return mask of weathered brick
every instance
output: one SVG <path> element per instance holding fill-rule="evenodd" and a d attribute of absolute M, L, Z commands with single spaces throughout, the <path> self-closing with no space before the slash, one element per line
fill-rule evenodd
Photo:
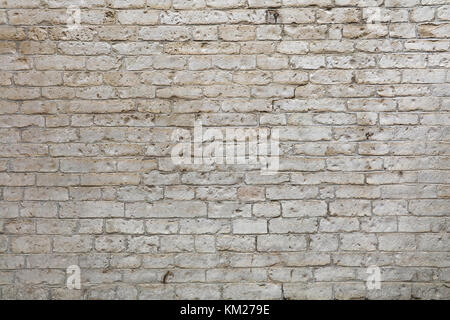
<path fill-rule="evenodd" d="M 256 234 L 267 233 L 267 221 L 261 219 L 257 220 L 253 220 L 245 219 L 247 220 L 240 219 L 238 220 L 234 220 L 233 223 L 233 233 L 236 234 Z"/>
<path fill-rule="evenodd" d="M 408 251 L 415 250 L 416 248 L 415 236 L 408 234 L 389 234 L 387 235 L 381 235 L 378 237 L 379 241 L 379 249 L 387 251 Z"/>
<path fill-rule="evenodd" d="M 262 235 L 257 237 L 257 250 L 260 251 L 276 252 L 281 251 L 301 251 L 306 249 L 306 240 L 305 236 L 301 235 L 279 235 L 271 234 L 269 235 Z"/>
<path fill-rule="evenodd" d="M 101 252 L 121 252 L 125 250 L 126 246 L 126 240 L 124 236 L 114 235 L 108 235 L 106 236 L 101 236 L 96 238 L 95 241 L 95 247 L 96 251 Z M 132 243 L 130 243 L 130 249 L 133 248 Z"/>
<path fill-rule="evenodd" d="M 189 218 L 206 216 L 206 205 L 199 201 L 160 201 L 162 202 L 146 203 L 135 203 L 127 204 L 125 210 L 125 215 L 128 217 L 144 217 L 167 218 Z"/>
<path fill-rule="evenodd" d="M 80 235 L 73 235 L 69 236 L 54 236 L 53 248 L 54 252 L 65 252 L 78 253 L 87 252 L 91 250 L 92 246 L 92 237 L 88 235 L 78 236 Z"/>
<path fill-rule="evenodd" d="M 333 291 L 332 284 L 326 283 L 301 284 L 290 283 L 283 286 L 284 295 L 288 299 L 296 300 L 297 299 L 323 300 L 327 300 L 332 299 L 333 295 Z"/>
<path fill-rule="evenodd" d="M 97 201 L 84 201 L 82 202 L 65 202 L 61 203 L 60 212 L 60 216 L 68 218 L 87 218 L 110 217 L 124 217 L 124 204 L 110 201 L 105 201 L 101 202 Z"/>
<path fill-rule="evenodd" d="M 51 239 L 46 236 L 35 236 L 32 235 L 28 236 L 17 236 L 12 238 L 10 246 L 13 253 L 49 253 L 51 249 Z"/>
<path fill-rule="evenodd" d="M 324 201 L 310 200 L 296 200 L 292 201 L 281 201 L 282 213 L 283 217 L 306 217 L 325 216 L 327 213 L 327 205 Z"/>
<path fill-rule="evenodd" d="M 277 284 L 263 284 L 229 284 L 225 285 L 223 295 L 223 299 L 255 299 L 262 298 L 270 300 L 277 299 L 281 299 L 281 285 Z"/>
<path fill-rule="evenodd" d="M 341 250 L 356 251 L 372 251 L 376 250 L 377 246 L 377 239 L 374 234 L 360 233 L 350 233 L 346 234 L 342 234 L 340 237 L 340 246 Z"/>

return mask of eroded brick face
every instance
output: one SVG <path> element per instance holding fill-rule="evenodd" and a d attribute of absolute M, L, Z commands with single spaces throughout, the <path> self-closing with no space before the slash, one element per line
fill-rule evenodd
<path fill-rule="evenodd" d="M 0 0 L 0 299 L 412 299 L 449 299 L 450 265 L 449 241 L 450 185 L 450 113 L 450 1 L 444 0 L 83 0 Z M 173 164 L 171 134 L 178 128 L 192 130 L 195 120 L 202 120 L 203 126 L 224 129 L 238 127 L 279 129 L 280 165 L 276 175 L 263 175 L 255 167 L 220 164 L 187 166 Z M 66 268 L 80 266 L 82 291 L 66 288 Z M 368 266 L 381 268 L 381 289 L 370 290 L 366 283 Z"/>

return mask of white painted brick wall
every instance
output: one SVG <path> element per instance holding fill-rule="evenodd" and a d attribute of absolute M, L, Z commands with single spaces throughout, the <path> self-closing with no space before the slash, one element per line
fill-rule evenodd
<path fill-rule="evenodd" d="M 0 0 L 0 299 L 431 299 L 449 299 L 450 134 L 450 2 L 446 0 L 188 0 Z M 217 165 L 177 166 L 171 161 L 172 133 L 177 128 L 192 129 L 195 120 L 202 120 L 204 127 L 254 127 L 280 129 L 280 172 L 266 177 L 254 166 Z M 66 267 L 80 266 L 82 290 L 66 289 Z M 367 267 L 374 265 L 381 269 L 381 291 L 366 288 Z M 68 25 L 68 7 L 79 3 L 80 25 Z"/>

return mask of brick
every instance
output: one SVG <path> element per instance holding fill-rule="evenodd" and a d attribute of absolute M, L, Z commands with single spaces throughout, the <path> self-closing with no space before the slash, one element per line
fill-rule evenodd
<path fill-rule="evenodd" d="M 238 270 L 216 269 L 211 270 L 207 270 L 206 275 L 206 280 L 213 282 L 250 282 L 267 281 L 267 276 L 265 269 L 244 269 Z"/>
<path fill-rule="evenodd" d="M 53 246 L 55 252 L 69 252 L 78 253 L 87 252 L 91 250 L 92 246 L 92 238 L 89 236 L 82 236 L 75 235 L 71 236 L 55 236 Z"/>
<path fill-rule="evenodd" d="M 246 284 L 248 285 L 240 284 L 229 284 L 224 287 L 223 297 L 226 299 L 231 299 L 235 298 L 242 299 L 250 299 L 263 298 L 268 300 L 279 299 L 281 298 L 281 286 L 278 284 Z"/>
<path fill-rule="evenodd" d="M 318 189 L 313 187 L 300 187 L 293 186 L 289 187 L 268 187 L 266 190 L 266 194 L 267 198 L 272 199 L 282 200 L 297 199 L 310 198 L 315 197 L 318 193 Z"/>
<path fill-rule="evenodd" d="M 183 284 L 175 288 L 175 297 L 178 299 L 197 299 L 201 300 L 210 299 L 217 299 L 221 296 L 220 291 L 220 286 L 213 284 Z"/>
<path fill-rule="evenodd" d="M 137 236 L 128 239 L 128 244 L 129 252 L 136 253 L 154 253 L 158 250 L 159 242 L 158 237 L 154 236 Z M 118 237 L 112 236 L 113 238 L 109 239 L 107 238 L 102 240 L 101 244 L 99 243 L 105 250 L 111 250 L 111 249 L 119 251 L 124 251 L 125 241 L 122 237 Z"/>
<path fill-rule="evenodd" d="M 143 234 L 144 232 L 144 223 L 141 221 L 137 221 L 118 219 L 110 219 L 112 220 L 107 220 L 105 225 L 106 227 L 106 232 L 108 233 L 131 234 Z"/>
<path fill-rule="evenodd" d="M 318 15 L 317 22 L 320 23 L 356 23 L 360 21 L 360 17 L 361 13 L 359 9 L 349 8 L 335 8 L 330 10 L 319 10 Z"/>
<path fill-rule="evenodd" d="M 380 250 L 391 251 L 408 251 L 416 249 L 416 244 L 414 235 L 406 234 L 391 234 L 387 235 L 380 235 L 378 239 L 379 239 L 379 246 Z"/>
<path fill-rule="evenodd" d="M 418 33 L 419 37 L 424 38 L 446 38 L 445 34 L 448 34 L 448 29 L 450 28 L 450 24 L 444 24 L 446 23 L 442 24 L 420 24 L 418 27 Z"/>
<path fill-rule="evenodd" d="M 419 217 L 413 216 L 409 217 L 401 216 L 398 220 L 398 230 L 401 232 L 437 232 L 442 231 L 447 229 L 447 223 L 445 219 L 432 217 Z"/>
<path fill-rule="evenodd" d="M 50 238 L 45 236 L 33 236 L 17 236 L 11 239 L 11 251 L 14 253 L 46 253 L 50 252 L 51 248 Z"/>
<path fill-rule="evenodd" d="M 17 73 L 14 80 L 17 85 L 26 86 L 45 86 L 62 85 L 62 78 L 61 73 L 57 72 L 53 72 L 25 72 Z"/>
<path fill-rule="evenodd" d="M 95 247 L 96 251 L 101 252 L 121 252 L 125 250 L 126 244 L 126 240 L 124 236 L 114 235 L 109 235 L 107 236 L 101 236 L 96 238 L 95 241 Z M 130 244 L 131 249 L 133 245 L 132 243 L 131 243 Z"/>
<path fill-rule="evenodd" d="M 273 25 L 267 25 L 265 26 L 259 26 L 256 30 L 256 39 L 261 40 L 281 40 L 282 27 L 281 26 Z"/>
<path fill-rule="evenodd" d="M 208 217 L 213 218 L 224 218 L 251 217 L 251 206 L 248 204 L 241 204 L 234 202 L 221 202 L 217 203 L 211 202 L 208 205 Z"/>
<path fill-rule="evenodd" d="M 377 239 L 374 234 L 356 233 L 350 233 L 346 234 L 342 234 L 340 237 L 340 246 L 341 250 L 356 251 L 372 251 L 376 250 L 377 246 Z"/>
<path fill-rule="evenodd" d="M 222 251 L 245 252 L 251 252 L 255 250 L 256 246 L 256 240 L 254 236 L 243 236 L 219 235 L 216 240 L 217 250 Z"/>
<path fill-rule="evenodd" d="M 339 198 L 357 198 L 357 199 L 361 198 L 374 199 L 379 198 L 381 193 L 379 188 L 378 187 L 366 186 L 351 186 L 347 187 L 339 187 L 336 191 L 336 196 Z"/>
<path fill-rule="evenodd" d="M 396 217 L 374 217 L 369 219 L 369 218 L 362 220 L 361 226 L 361 230 L 365 231 L 366 232 L 393 232 L 397 231 L 397 221 Z"/>
<path fill-rule="evenodd" d="M 97 174 L 89 174 L 81 176 L 81 185 L 90 186 L 116 185 L 120 186 L 123 185 L 135 185 L 139 184 L 140 179 L 139 175 L 135 174 L 124 174 L 112 173 L 114 174 L 106 173 L 99 173 Z"/>
<path fill-rule="evenodd" d="M 410 203 L 409 210 L 412 214 L 422 216 L 440 216 L 448 214 L 448 200 L 440 199 L 435 200 L 412 200 Z"/>
<path fill-rule="evenodd" d="M 229 223 L 219 220 L 195 219 L 190 219 L 188 220 L 184 220 L 180 221 L 180 228 L 179 232 L 182 234 L 212 234 L 225 233 L 230 232 L 230 228 Z"/>
<path fill-rule="evenodd" d="M 311 82 L 313 83 L 324 84 L 347 83 L 353 82 L 352 81 L 353 74 L 351 71 L 331 70 L 321 70 L 314 72 L 311 76 Z"/>
<path fill-rule="evenodd" d="M 267 224 L 266 220 L 258 219 L 260 220 L 250 220 L 246 219 L 246 220 L 241 219 L 239 220 L 234 220 L 233 223 L 233 233 L 236 234 L 256 234 L 267 233 Z"/>
<path fill-rule="evenodd" d="M 355 231 L 359 230 L 359 223 L 358 219 L 354 218 L 340 217 L 330 217 L 332 218 L 322 219 L 320 221 L 319 230 L 323 232 L 348 232 Z"/>
<path fill-rule="evenodd" d="M 448 234 L 421 234 L 423 235 L 418 235 L 417 240 L 417 246 L 419 250 L 426 251 L 446 251 L 448 247 L 449 243 L 449 239 Z"/>
<path fill-rule="evenodd" d="M 162 202 L 148 203 L 137 203 L 127 204 L 125 210 L 125 215 L 128 217 L 144 217 L 167 218 L 171 218 L 182 217 L 186 218 L 201 217 L 206 215 L 206 206 L 204 203 L 197 201 L 160 201 Z"/>
<path fill-rule="evenodd" d="M 281 201 L 282 213 L 283 217 L 306 217 L 325 216 L 327 213 L 327 205 L 324 201 L 310 200 L 296 200 L 292 201 Z"/>
<path fill-rule="evenodd" d="M 317 231 L 318 227 L 318 223 L 316 219 L 293 219 L 278 218 L 269 220 L 269 233 L 313 233 Z"/>
<path fill-rule="evenodd" d="M 285 297 L 292 300 L 299 299 L 327 300 L 332 299 L 333 293 L 332 285 L 327 283 L 300 284 L 289 283 L 283 286 Z"/>
<path fill-rule="evenodd" d="M 326 39 L 326 34 L 327 28 L 326 26 L 316 25 L 304 26 L 286 25 L 283 30 L 288 40 L 311 40 Z"/>
<path fill-rule="evenodd" d="M 85 61 L 83 57 L 71 56 L 42 56 L 35 60 L 35 66 L 37 70 L 83 70 Z"/>
<path fill-rule="evenodd" d="M 281 252 L 286 251 L 301 251 L 306 249 L 306 239 L 304 236 L 296 235 L 275 235 L 271 234 L 269 235 L 262 235 L 257 237 L 257 250 L 260 251 L 276 252 L 281 251 Z"/>
<path fill-rule="evenodd" d="M 343 37 L 351 39 L 370 39 L 383 38 L 388 34 L 388 30 L 387 26 L 383 25 L 382 24 L 378 25 L 374 28 L 369 25 L 365 25 L 347 24 L 349 25 L 344 25 L 343 30 Z"/>
<path fill-rule="evenodd" d="M 330 209 L 330 214 L 334 216 L 371 216 L 371 205 L 370 201 L 366 200 L 336 200 L 338 201 L 331 202 L 329 207 Z"/>
<path fill-rule="evenodd" d="M 39 42 L 37 41 L 25 41 L 20 44 L 19 51 L 23 54 L 51 54 L 56 53 L 57 47 L 55 43 L 48 41 Z M 63 52 L 66 54 L 74 54 L 71 52 Z"/>
<path fill-rule="evenodd" d="M 445 82 L 445 70 L 441 70 L 437 69 L 438 70 L 428 70 L 424 71 L 419 74 L 418 74 L 416 70 L 407 70 L 403 71 L 403 82 L 408 83 L 438 83 Z"/>
<path fill-rule="evenodd" d="M 161 245 L 161 252 L 190 252 L 194 250 L 194 237 L 190 235 L 168 235 L 161 237 L 160 241 Z"/>
<path fill-rule="evenodd" d="M 124 207 L 123 203 L 118 203 L 107 201 L 101 202 L 95 201 L 97 202 L 82 201 L 84 202 L 67 202 L 61 203 L 60 213 L 62 217 L 71 218 L 87 218 L 110 217 L 124 217 Z"/>
<path fill-rule="evenodd" d="M 339 243 L 339 239 L 337 235 L 327 234 L 317 234 L 311 236 L 310 248 L 314 251 L 317 252 L 325 252 L 327 251 L 334 252 L 338 249 Z"/>
<path fill-rule="evenodd" d="M 7 173 L 3 172 L 1 173 L 0 174 L 0 185 L 5 186 L 29 186 L 34 185 L 35 179 L 35 178 L 34 174 L 26 173 Z"/>

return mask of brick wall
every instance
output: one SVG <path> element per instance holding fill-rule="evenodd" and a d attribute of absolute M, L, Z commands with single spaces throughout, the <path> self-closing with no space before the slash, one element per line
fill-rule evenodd
<path fill-rule="evenodd" d="M 351 299 L 355 298 L 426 299 L 450 298 L 449 184 L 450 62 L 450 0 L 0 0 L 0 299 L 180 299 L 211 298 L 222 299 Z M 252 165 L 175 165 L 171 159 L 172 134 L 177 127 L 191 130 L 196 120 L 221 130 L 238 127 L 279 129 L 280 139 L 280 169 L 276 175 L 263 175 Z M 73 265 L 80 266 L 82 290 L 69 290 L 66 286 L 66 269 Z M 381 268 L 381 289 L 371 290 L 366 284 L 368 266 Z"/>

